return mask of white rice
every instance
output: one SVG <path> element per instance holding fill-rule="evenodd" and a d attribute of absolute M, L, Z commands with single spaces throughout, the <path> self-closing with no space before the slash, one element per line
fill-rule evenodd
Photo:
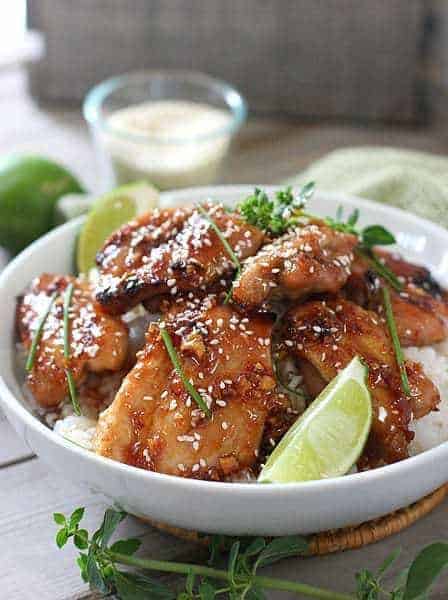
<path fill-rule="evenodd" d="M 411 428 L 415 433 L 415 437 L 409 448 L 411 456 L 434 447 L 448 440 L 448 339 L 442 343 L 431 347 L 411 348 L 405 349 L 405 354 L 407 358 L 421 363 L 426 375 L 432 380 L 440 392 L 441 400 L 438 406 L 438 411 L 434 411 L 422 418 L 413 422 Z"/>
<path fill-rule="evenodd" d="M 93 441 L 96 429 L 97 421 L 84 416 L 71 415 L 57 421 L 54 426 L 54 430 L 57 434 L 82 447 L 89 450 L 93 450 Z"/>

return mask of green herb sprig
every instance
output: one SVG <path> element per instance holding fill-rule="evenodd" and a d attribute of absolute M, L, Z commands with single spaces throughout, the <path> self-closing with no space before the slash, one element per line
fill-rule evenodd
<path fill-rule="evenodd" d="M 70 356 L 70 318 L 69 314 L 74 290 L 74 286 L 71 282 L 65 290 L 63 312 L 63 346 L 64 358 L 66 362 L 66 366 L 65 371 L 68 385 L 69 393 L 73 408 L 75 414 L 79 416 L 82 414 L 78 399 L 75 381 L 71 370 L 69 366 Z"/>
<path fill-rule="evenodd" d="M 307 200 L 313 195 L 315 186 L 314 182 L 310 182 L 300 189 L 297 195 L 294 195 L 291 187 L 279 191 L 275 193 L 272 199 L 268 196 L 266 192 L 259 188 L 255 188 L 254 193 L 239 204 L 238 210 L 242 217 L 250 224 L 257 227 L 262 230 L 275 236 L 281 235 L 299 223 L 300 217 L 304 216 L 303 210 Z"/>
<path fill-rule="evenodd" d="M 396 359 L 399 368 L 403 391 L 408 396 L 412 395 L 406 369 L 405 360 L 398 334 L 391 301 L 389 289 L 385 285 L 382 289 L 383 298 L 386 316 L 386 319 L 392 340 Z"/>
<path fill-rule="evenodd" d="M 376 573 L 365 568 L 356 575 L 356 589 L 353 594 L 341 593 L 303 583 L 258 575 L 259 569 L 288 557 L 306 555 L 309 549 L 307 540 L 299 536 L 290 536 L 269 541 L 261 537 L 255 538 L 237 539 L 213 536 L 210 543 L 211 556 L 207 565 L 141 558 L 135 556 L 142 542 L 137 537 L 110 542 L 116 529 L 126 516 L 124 512 L 113 509 L 106 510 L 101 526 L 91 535 L 80 526 L 84 515 L 84 508 L 78 508 L 68 518 L 60 513 L 53 514 L 54 520 L 59 527 L 56 537 L 56 545 L 62 549 L 70 539 L 80 552 L 77 561 L 83 580 L 103 595 L 115 594 L 120 600 L 214 600 L 221 597 L 233 600 L 266 600 L 264 590 L 270 589 L 292 593 L 299 597 L 326 600 L 418 600 L 425 597 L 440 574 L 448 565 L 448 544 L 443 542 L 433 543 L 419 552 L 409 567 L 399 574 L 391 590 L 385 589 L 383 582 L 385 576 L 401 554 L 398 550 L 389 555 Z M 184 577 L 182 590 L 169 587 L 148 576 L 143 572 L 176 574 Z M 219 568 L 222 550 L 229 550 L 227 568 Z M 121 564 L 128 570 L 120 570 Z"/>
<path fill-rule="evenodd" d="M 170 359 L 177 373 L 181 380 L 184 387 L 188 393 L 205 414 L 210 418 L 211 412 L 201 395 L 197 391 L 183 370 L 180 360 L 169 333 L 165 327 L 160 327 L 160 333 Z"/>
<path fill-rule="evenodd" d="M 26 371 L 30 371 L 33 369 L 38 346 L 42 336 L 44 327 L 53 305 L 57 296 L 57 292 L 53 292 L 49 299 L 48 305 L 39 322 L 35 332 L 27 358 L 25 366 Z"/>

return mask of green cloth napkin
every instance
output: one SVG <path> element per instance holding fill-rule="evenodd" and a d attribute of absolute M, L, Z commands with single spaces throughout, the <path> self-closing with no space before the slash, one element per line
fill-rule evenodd
<path fill-rule="evenodd" d="M 395 206 L 404 209 L 448 227 L 448 158 L 424 153 L 384 147 L 358 147 L 334 151 L 313 164 L 306 170 L 288 181 L 289 184 L 302 184 L 309 181 L 315 181 L 318 190 L 345 192 Z"/>

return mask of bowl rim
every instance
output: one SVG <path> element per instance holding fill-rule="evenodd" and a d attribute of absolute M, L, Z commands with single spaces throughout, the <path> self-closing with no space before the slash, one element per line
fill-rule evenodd
<path fill-rule="evenodd" d="M 121 139 L 144 145 L 155 143 L 163 145 L 180 144 L 186 144 L 209 141 L 215 138 L 231 135 L 237 132 L 245 121 L 248 113 L 248 104 L 243 95 L 233 86 L 225 81 L 195 70 L 159 69 L 161 70 L 140 70 L 128 72 L 105 80 L 96 85 L 88 91 L 83 102 L 82 111 L 85 119 L 91 127 L 98 127 L 102 130 Z M 102 112 L 103 103 L 111 93 L 130 84 L 141 84 L 156 78 L 177 81 L 189 81 L 215 90 L 223 99 L 232 117 L 227 125 L 213 129 L 207 133 L 193 136 L 179 137 L 162 137 L 154 135 L 132 134 L 110 125 Z"/>
<path fill-rule="evenodd" d="M 2 376 L 0 363 L 0 404 L 6 405 L 6 412 L 12 412 L 15 416 L 38 434 L 44 436 L 49 443 L 64 448 L 82 460 L 92 461 L 98 465 L 121 473 L 132 478 L 144 480 L 149 483 L 154 480 L 169 487 L 173 486 L 184 490 L 193 489 L 226 494 L 230 489 L 249 496 L 262 495 L 268 498 L 281 494 L 315 493 L 319 492 L 326 493 L 344 488 L 348 491 L 358 490 L 361 486 L 373 484 L 377 481 L 386 479 L 393 482 L 397 474 L 413 476 L 418 468 L 443 458 L 448 459 L 448 440 L 430 449 L 396 463 L 370 470 L 327 479 L 302 482 L 260 484 L 252 482 L 223 482 L 205 481 L 148 471 L 101 456 L 79 446 L 56 433 L 42 422 L 18 400 Z M 340 203 L 348 201 L 362 207 L 378 210 L 412 222 L 416 225 L 424 225 L 426 231 L 448 238 L 448 233 L 446 229 L 421 217 L 407 213 L 400 209 L 348 194 L 321 191 L 314 194 Z M 10 262 L 0 275 L 0 290 L 14 273 L 35 251 L 51 243 L 53 239 L 65 233 L 73 234 L 82 223 L 85 217 L 79 217 L 54 229 L 30 245 Z M 161 194 L 162 200 L 168 201 L 187 194 L 200 194 L 207 197 L 220 192 L 243 194 L 253 190 L 255 185 L 242 184 L 185 188 Z M 277 190 L 283 186 L 262 186 L 268 193 Z"/>

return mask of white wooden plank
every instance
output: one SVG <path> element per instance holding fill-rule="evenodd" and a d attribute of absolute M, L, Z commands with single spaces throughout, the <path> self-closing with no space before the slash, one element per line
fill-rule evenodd
<path fill-rule="evenodd" d="M 29 447 L 21 440 L 7 420 L 4 414 L 0 413 L 0 468 L 24 460 L 33 456 L 33 453 Z"/>
<path fill-rule="evenodd" d="M 85 594 L 89 591 L 79 578 L 79 572 L 74 562 L 76 554 L 74 547 L 70 547 L 60 552 L 53 541 L 56 529 L 52 519 L 53 512 L 67 513 L 79 506 L 86 506 L 86 526 L 92 530 L 99 524 L 107 504 L 103 497 L 53 475 L 38 458 L 0 470 L 0 537 L 2 549 L 2 558 L 0 565 L 1 597 L 11 600 L 65 600 Z M 144 547 L 146 553 L 166 558 L 179 557 L 191 552 L 191 546 L 181 541 L 164 534 L 133 518 L 129 518 L 121 525 L 120 533 L 123 537 L 145 535 Z"/>

